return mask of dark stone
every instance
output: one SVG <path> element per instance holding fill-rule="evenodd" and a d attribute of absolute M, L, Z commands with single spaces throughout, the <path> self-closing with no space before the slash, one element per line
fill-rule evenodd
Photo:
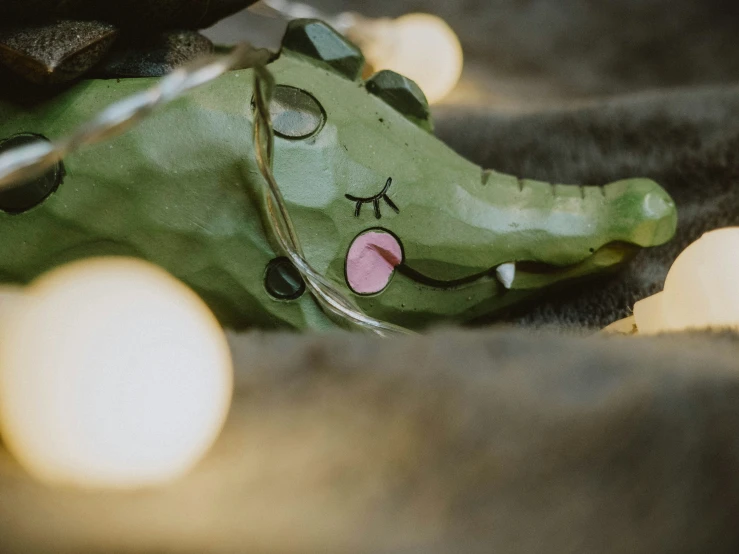
<path fill-rule="evenodd" d="M 60 161 L 51 169 L 41 176 L 10 188 L 0 189 L 0 210 L 16 214 L 29 210 L 42 202 L 52 193 L 56 190 L 63 180 L 64 172 L 64 164 Z M 12 149 L 41 141 L 48 141 L 45 136 L 29 133 L 22 133 L 11 137 L 0 142 L 0 155 Z"/>
<path fill-rule="evenodd" d="M 313 135 L 322 128 L 326 118 L 325 112 L 317 100 L 310 94 L 300 89 L 282 85 L 276 86 L 270 107 L 270 112 L 273 128 L 277 135 L 289 139 L 303 139 Z"/>
<path fill-rule="evenodd" d="M 116 0 L 112 1 L 94 0 L 2 0 L 0 7 L 0 19 L 5 25 L 21 22 L 37 22 L 49 18 L 92 19 L 106 21 L 120 26 L 138 29 L 200 29 L 208 27 L 220 20 L 249 6 L 257 0 Z"/>
<path fill-rule="evenodd" d="M 379 72 L 367 81 L 366 87 L 369 92 L 378 97 L 397 111 L 430 132 L 434 131 L 429 105 L 424 93 L 414 81 L 404 76 L 389 70 L 384 70 Z"/>
<path fill-rule="evenodd" d="M 210 40 L 196 32 L 183 30 L 163 32 L 153 37 L 129 39 L 120 41 L 103 63 L 94 70 L 92 75 L 107 78 L 148 77 L 158 77 L 168 74 L 177 67 L 192 61 L 202 56 L 210 54 L 214 51 L 214 46 Z"/>
<path fill-rule="evenodd" d="M 310 19 L 301 19 L 290 22 L 285 36 L 283 40 L 283 47 L 317 60 L 330 69 L 353 80 L 357 80 L 360 76 L 365 63 L 364 56 L 358 48 L 324 22 Z"/>
<path fill-rule="evenodd" d="M 295 266 L 286 258 L 283 257 L 272 260 L 268 265 L 265 274 L 265 288 L 270 295 L 275 298 L 281 300 L 294 300 L 302 296 L 306 289 L 305 283 L 301 275 Z"/>
<path fill-rule="evenodd" d="M 68 82 L 82 75 L 99 62 L 108 51 L 117 37 L 117 30 L 113 25 L 96 21 L 76 21 L 65 20 L 39 25 L 33 25 L 0 31 L 0 63 L 32 82 L 40 84 L 52 84 Z"/>

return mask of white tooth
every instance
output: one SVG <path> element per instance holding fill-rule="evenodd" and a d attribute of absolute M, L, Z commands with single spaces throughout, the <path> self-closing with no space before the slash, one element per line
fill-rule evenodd
<path fill-rule="evenodd" d="M 501 265 L 496 268 L 497 277 L 500 282 L 506 289 L 510 289 L 515 277 L 516 268 L 515 263 L 511 262 L 512 263 L 506 263 Z"/>

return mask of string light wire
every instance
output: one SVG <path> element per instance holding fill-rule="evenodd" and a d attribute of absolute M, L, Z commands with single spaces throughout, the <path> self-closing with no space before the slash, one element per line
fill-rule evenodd
<path fill-rule="evenodd" d="M 236 46 L 228 53 L 209 57 L 177 69 L 161 79 L 153 87 L 112 104 L 68 136 L 56 140 L 33 143 L 11 149 L 0 155 L 0 189 L 12 188 L 42 175 L 67 156 L 85 146 L 102 142 L 122 134 L 152 113 L 193 89 L 213 81 L 234 68 L 253 68 L 255 94 L 254 141 L 257 166 L 266 184 L 267 219 L 280 247 L 302 275 L 310 291 L 323 310 L 341 321 L 382 336 L 414 333 L 407 329 L 368 316 L 332 282 L 315 270 L 306 259 L 279 186 L 272 171 L 274 156 L 274 136 L 269 109 L 275 79 L 266 67 L 277 53 L 264 49 L 256 49 L 246 42 Z"/>
<path fill-rule="evenodd" d="M 268 108 L 275 80 L 264 66 L 255 67 L 255 105 L 254 140 L 257 165 L 268 186 L 267 205 L 267 213 L 270 224 L 284 252 L 302 275 L 312 293 L 321 306 L 330 313 L 357 326 L 384 336 L 399 334 L 413 334 L 410 330 L 371 317 L 365 314 L 330 281 L 314 269 L 305 259 L 299 239 L 293 225 L 282 194 L 271 169 L 274 150 L 274 133 Z"/>

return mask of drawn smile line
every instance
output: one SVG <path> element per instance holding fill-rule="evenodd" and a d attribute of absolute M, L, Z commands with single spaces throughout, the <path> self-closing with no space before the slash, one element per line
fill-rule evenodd
<path fill-rule="evenodd" d="M 397 272 L 419 283 L 435 288 L 453 288 L 473 283 L 491 275 L 495 272 L 495 268 L 479 273 L 465 277 L 453 280 L 439 280 L 428 276 L 412 268 L 404 262 L 395 268 Z"/>
<path fill-rule="evenodd" d="M 430 277 L 410 267 L 403 261 L 394 269 L 399 273 L 419 283 L 436 288 L 449 289 L 473 283 L 487 277 L 494 278 L 507 289 L 510 289 L 515 279 L 522 273 L 528 275 L 541 275 L 545 274 L 554 275 L 563 273 L 577 267 L 579 263 L 562 266 L 556 266 L 538 262 L 509 262 L 500 264 L 489 269 L 460 279 L 446 281 Z"/>

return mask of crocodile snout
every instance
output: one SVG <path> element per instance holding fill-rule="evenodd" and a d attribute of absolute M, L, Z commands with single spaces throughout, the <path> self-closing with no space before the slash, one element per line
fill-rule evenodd
<path fill-rule="evenodd" d="M 675 203 L 668 193 L 654 181 L 647 179 L 629 179 L 612 183 L 604 187 L 605 198 L 613 200 L 607 202 L 609 234 L 616 240 L 630 243 L 643 247 L 657 246 L 665 243 L 673 237 L 677 226 L 677 215 Z"/>

